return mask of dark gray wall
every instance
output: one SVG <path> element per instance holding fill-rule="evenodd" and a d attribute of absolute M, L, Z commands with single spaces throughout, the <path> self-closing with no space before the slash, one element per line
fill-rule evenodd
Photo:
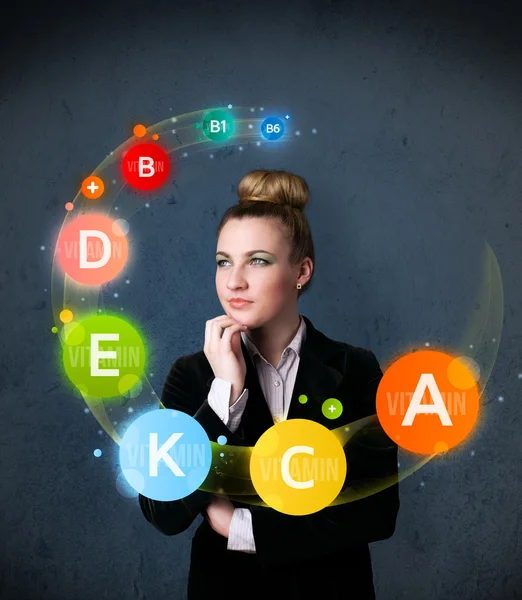
<path fill-rule="evenodd" d="M 255 106 L 290 114 L 303 135 L 277 152 L 253 149 L 190 157 L 181 164 L 169 195 L 132 219 L 135 262 L 128 267 L 132 284 L 121 291 L 121 306 L 146 330 L 155 389 L 158 396 L 170 364 L 181 354 L 202 350 L 205 320 L 222 313 L 214 288 L 215 229 L 223 211 L 237 200 L 233 186 L 252 168 L 289 169 L 307 178 L 311 191 L 308 213 L 317 250 L 315 287 L 300 300 L 300 311 L 328 336 L 372 349 L 383 364 L 406 345 L 456 342 L 480 290 L 483 246 L 486 240 L 495 252 L 503 277 L 505 317 L 498 359 L 488 386 L 489 401 L 482 406 L 483 425 L 472 440 L 402 482 L 399 523 L 393 539 L 371 545 L 378 600 L 502 600 L 522 597 L 521 496 L 521 278 L 522 176 L 520 166 L 522 128 L 521 23 L 515 4 L 392 2 L 292 2 L 280 3 L 201 2 L 82 7 L 17 4 L 3 26 L 0 96 L 2 211 L 0 222 L 1 357 L 0 368 L 1 476 L 0 563 L 1 599 L 61 600 L 184 599 L 192 528 L 178 537 L 163 537 L 145 521 L 134 498 L 124 497 L 116 488 L 118 446 L 107 437 L 60 374 L 49 290 L 53 248 L 64 214 L 63 205 L 74 198 L 82 179 L 130 135 L 135 122 L 155 123 L 169 116 L 226 104 Z M 104 452 L 98 460 L 91 453 L 97 446 Z"/>

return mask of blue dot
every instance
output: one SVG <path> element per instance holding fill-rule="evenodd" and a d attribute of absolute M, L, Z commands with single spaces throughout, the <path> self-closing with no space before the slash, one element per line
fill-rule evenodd
<path fill-rule="evenodd" d="M 221 445 L 225 445 L 227 443 L 227 439 L 224 435 L 220 435 L 217 439 L 217 443 Z"/>
<path fill-rule="evenodd" d="M 224 453 L 220 453 L 220 456 L 223 457 L 224 457 Z"/>
<path fill-rule="evenodd" d="M 93 453 L 95 457 L 100 457 L 102 455 L 102 451 L 99 449 L 95 449 Z"/>

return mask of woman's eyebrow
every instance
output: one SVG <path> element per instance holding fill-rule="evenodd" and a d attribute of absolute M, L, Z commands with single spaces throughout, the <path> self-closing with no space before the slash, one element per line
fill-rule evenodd
<path fill-rule="evenodd" d="M 244 256 L 249 256 L 256 253 L 261 252 L 263 252 L 269 254 L 273 254 L 263 249 L 258 249 L 256 250 L 252 250 L 248 252 L 244 253 Z M 230 258 L 230 254 L 226 252 L 222 251 L 217 251 L 215 256 L 220 255 L 222 255 L 227 257 Z"/>

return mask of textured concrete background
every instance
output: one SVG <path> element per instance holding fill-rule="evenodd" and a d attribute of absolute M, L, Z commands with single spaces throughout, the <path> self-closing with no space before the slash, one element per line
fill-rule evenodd
<path fill-rule="evenodd" d="M 300 300 L 300 308 L 325 335 L 373 350 L 383 365 L 406 345 L 457 342 L 480 291 L 483 243 L 489 242 L 497 257 L 503 277 L 505 318 L 498 359 L 488 386 L 489 400 L 483 404 L 483 426 L 469 441 L 401 484 L 402 505 L 394 538 L 371 545 L 378 600 L 504 600 L 522 597 L 521 497 L 521 318 L 522 192 L 520 145 L 522 134 L 521 22 L 515 3 L 437 2 L 329 1 L 273 3 L 199 2 L 68 6 L 16 4 L 3 23 L 0 95 L 1 157 L 0 259 L 1 321 L 0 404 L 1 438 L 0 595 L 1 599 L 59 600 L 184 599 L 192 528 L 177 537 L 164 537 L 144 520 L 135 498 L 123 497 L 115 486 L 117 449 L 60 374 L 57 364 L 58 341 L 50 332 L 53 322 L 49 289 L 54 243 L 64 216 L 63 205 L 75 197 L 81 180 L 130 135 L 135 122 L 152 124 L 174 115 L 230 103 L 289 113 L 302 135 L 276 153 L 254 148 L 189 157 L 181 164 L 168 195 L 132 219 L 134 260 L 127 270 L 132 284 L 120 290 L 120 303 L 147 333 L 151 378 L 158 396 L 170 365 L 181 354 L 202 350 L 205 320 L 223 313 L 214 289 L 215 228 L 226 207 L 236 202 L 235 185 L 252 168 L 285 168 L 306 177 L 311 189 L 308 211 L 317 251 L 314 287 Z M 97 460 L 91 452 L 98 446 L 104 454 Z"/>

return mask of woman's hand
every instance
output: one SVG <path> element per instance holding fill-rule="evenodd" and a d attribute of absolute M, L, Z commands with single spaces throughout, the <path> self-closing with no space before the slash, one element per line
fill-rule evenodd
<path fill-rule="evenodd" d="M 243 390 L 246 373 L 246 366 L 241 347 L 240 331 L 246 331 L 246 327 L 227 315 L 222 315 L 206 322 L 204 351 L 216 378 L 223 379 L 232 383 L 232 390 L 230 398 L 230 404 L 236 401 L 235 394 Z"/>
<path fill-rule="evenodd" d="M 231 501 L 228 498 L 219 496 L 213 496 L 210 504 L 206 508 L 208 519 L 212 528 L 219 534 L 227 538 L 229 537 L 230 525 L 235 508 Z"/>

